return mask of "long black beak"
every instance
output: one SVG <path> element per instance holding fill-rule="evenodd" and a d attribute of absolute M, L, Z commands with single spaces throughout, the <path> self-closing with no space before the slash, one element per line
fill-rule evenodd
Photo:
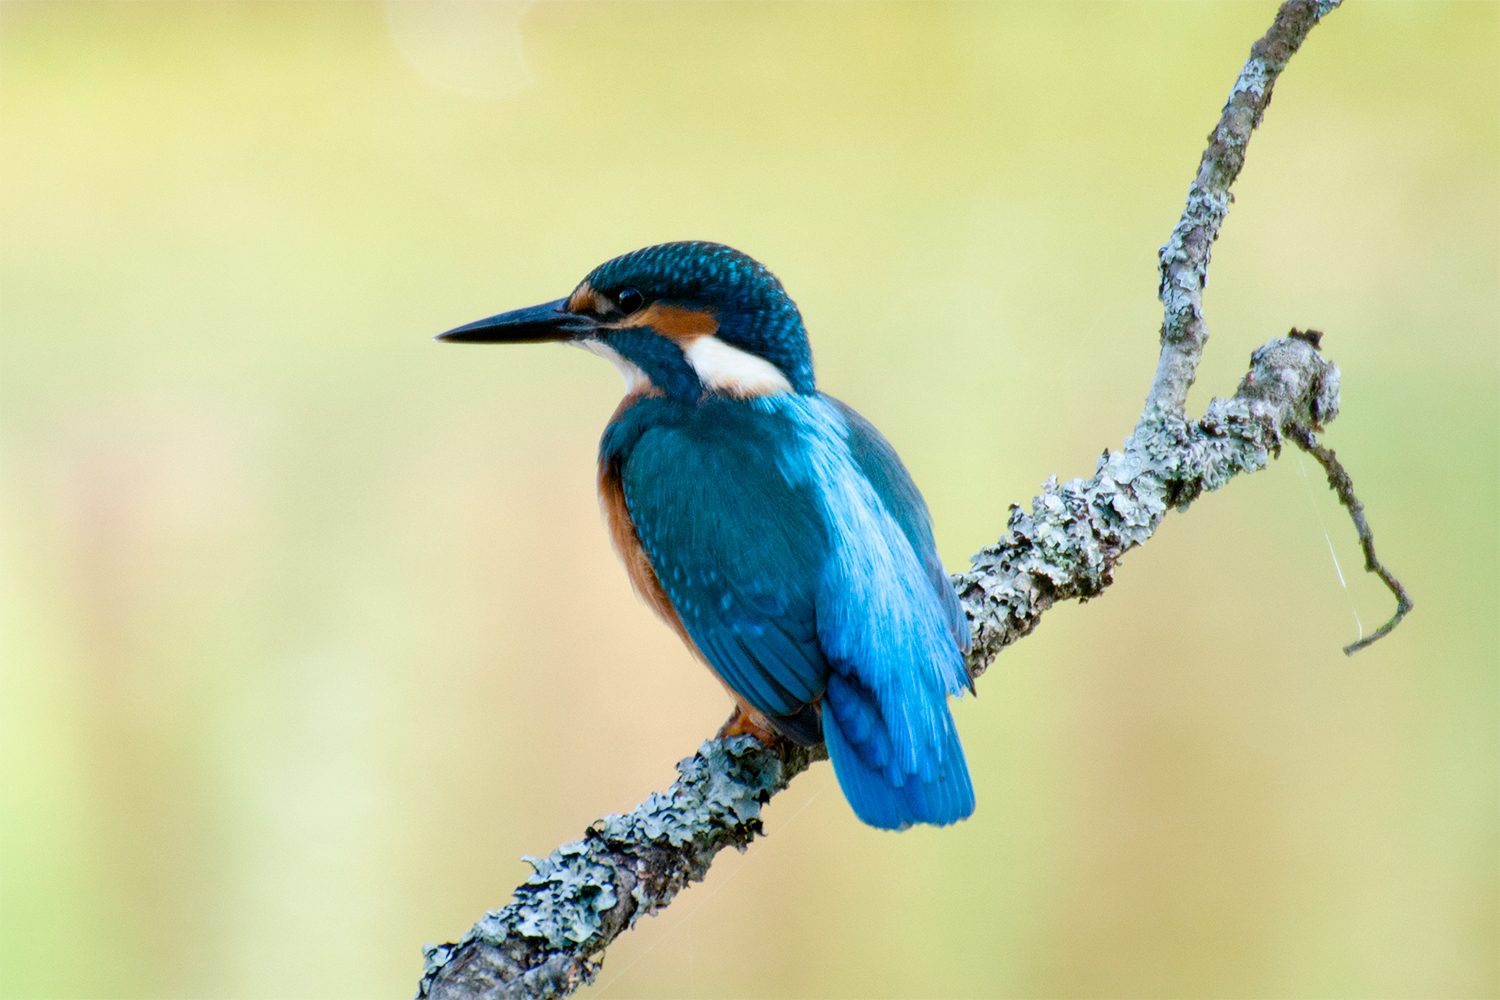
<path fill-rule="evenodd" d="M 476 343 L 530 343 L 578 340 L 599 327 L 598 320 L 588 315 L 565 311 L 566 299 L 559 300 L 504 313 L 458 327 L 438 335 L 435 339 L 440 341 Z"/>

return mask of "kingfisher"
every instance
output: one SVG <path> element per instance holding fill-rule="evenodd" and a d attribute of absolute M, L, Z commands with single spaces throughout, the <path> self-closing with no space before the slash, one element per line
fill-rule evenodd
<path fill-rule="evenodd" d="M 719 243 L 690 241 L 648 246 L 600 264 L 565 298 L 489 317 L 439 334 L 440 341 L 475 343 L 558 342 L 575 345 L 612 362 L 624 377 L 625 395 L 601 436 L 597 485 L 605 521 L 636 591 L 726 687 L 737 707 L 719 735 L 751 734 L 768 743 L 778 735 L 806 747 L 823 742 L 845 797 L 861 821 L 897 831 L 918 823 L 947 825 L 972 815 L 974 792 L 948 698 L 973 690 L 964 655 L 969 649 L 969 624 L 937 553 L 926 503 L 890 443 L 850 406 L 817 390 L 809 341 L 800 312 L 775 275 L 750 256 Z"/>

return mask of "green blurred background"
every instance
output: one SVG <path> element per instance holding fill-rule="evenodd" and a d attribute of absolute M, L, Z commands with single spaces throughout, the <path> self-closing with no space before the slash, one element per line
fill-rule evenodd
<path fill-rule="evenodd" d="M 825 389 L 863 410 L 896 444 L 931 503 L 945 561 L 959 569 L 1048 474 L 1082 475 L 1131 428 L 1156 358 L 1155 262 L 1234 76 L 1275 5 L 725 5 L 5 4 L 0 11 L 0 414 L 3 673 L 0 677 L 0 994 L 9 997 L 373 997 L 411 994 L 424 941 L 453 940 L 529 872 L 522 863 L 659 788 L 730 707 L 718 686 L 629 593 L 592 495 L 596 438 L 621 393 L 615 371 L 577 351 L 438 346 L 429 337 L 460 322 L 565 294 L 598 261 L 651 242 L 692 237 L 732 243 L 771 265 L 804 309 Z M 1343 415 L 1326 435 L 1356 477 L 1384 556 L 1419 604 L 1395 635 L 1351 660 L 1339 648 L 1386 618 L 1393 602 L 1365 573 L 1346 516 L 1296 453 L 1171 517 L 1099 602 L 1058 608 L 956 708 L 977 783 L 979 812 L 957 828 L 883 835 L 856 822 L 824 763 L 768 806 L 768 836 L 615 945 L 590 996 L 1493 996 L 1500 991 L 1500 434 L 1500 8 L 1491 3 L 1354 4 L 1318 27 L 1279 84 L 1216 251 L 1206 305 L 1213 336 L 1190 407 L 1232 391 L 1253 347 L 1293 326 L 1320 328 L 1344 375 Z"/>

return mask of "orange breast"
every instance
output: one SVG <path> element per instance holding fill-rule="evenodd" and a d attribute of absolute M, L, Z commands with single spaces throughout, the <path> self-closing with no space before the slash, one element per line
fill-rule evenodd
<path fill-rule="evenodd" d="M 601 507 L 615 548 L 625 564 L 628 575 L 637 594 L 675 631 L 701 660 L 703 656 L 689 637 L 648 559 L 629 514 L 618 463 L 601 461 L 598 477 L 598 487 Z"/>
<path fill-rule="evenodd" d="M 753 723 L 762 731 L 769 729 L 769 724 L 762 714 L 725 683 L 690 637 L 651 565 L 629 514 L 617 462 L 601 462 L 598 473 L 598 487 L 601 507 L 615 548 L 624 562 L 634 590 L 679 636 L 694 656 L 710 670 Z"/>

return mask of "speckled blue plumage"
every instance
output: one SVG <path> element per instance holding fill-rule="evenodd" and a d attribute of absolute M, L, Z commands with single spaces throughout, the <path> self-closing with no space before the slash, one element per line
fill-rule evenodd
<path fill-rule="evenodd" d="M 807 393 L 785 393 L 744 400 L 713 394 L 690 399 L 673 394 L 643 396 L 619 413 L 601 440 L 601 463 L 618 469 L 631 521 L 655 573 L 689 636 L 728 685 L 774 721 L 820 703 L 821 729 L 842 789 L 858 817 L 873 825 L 897 830 L 915 823 L 950 824 L 972 813 L 973 789 L 947 699 L 966 688 L 967 623 L 935 550 L 926 505 L 888 442 L 851 408 L 810 388 Z M 778 335 L 807 344 L 799 318 Z M 708 296 L 700 285 L 687 301 L 700 306 Z"/>

